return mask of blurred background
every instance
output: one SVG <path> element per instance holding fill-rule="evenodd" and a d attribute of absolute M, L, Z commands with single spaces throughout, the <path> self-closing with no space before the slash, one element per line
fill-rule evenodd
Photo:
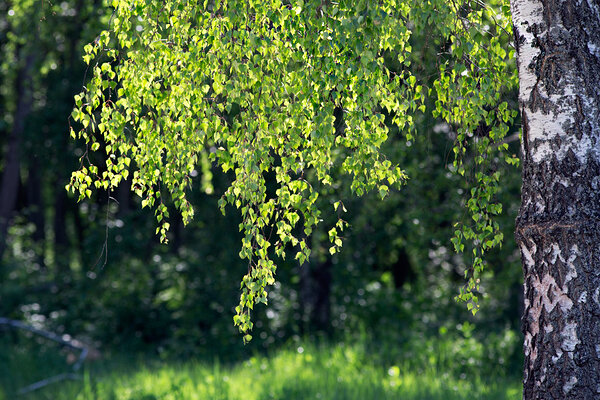
<path fill-rule="evenodd" d="M 312 258 L 302 266 L 292 260 L 279 261 L 276 285 L 270 289 L 268 306 L 258 306 L 254 314 L 254 339 L 245 347 L 231 320 L 246 264 L 237 257 L 240 246 L 239 217 L 234 208 L 223 217 L 216 203 L 233 178 L 216 168 L 198 172 L 189 198 L 195 206 L 195 220 L 186 227 L 174 217 L 168 246 L 157 242 L 153 214 L 140 208 L 140 201 L 125 183 L 116 193 L 96 192 L 93 201 L 78 203 L 64 189 L 84 150 L 83 144 L 69 139 L 69 119 L 74 97 L 86 83 L 86 66 L 81 59 L 84 44 L 91 42 L 107 24 L 110 11 L 98 0 L 0 0 L 0 316 L 80 340 L 105 359 L 129 353 L 160 360 L 216 360 L 232 364 L 284 348 L 359 343 L 366 354 L 386 371 L 401 360 L 413 366 L 432 365 L 459 375 L 469 373 L 521 376 L 521 266 L 513 240 L 514 220 L 519 203 L 520 171 L 499 161 L 496 166 L 504 178 L 499 196 L 504 208 L 499 220 L 506 240 L 502 248 L 490 253 L 481 286 L 481 310 L 474 316 L 454 300 L 470 262 L 468 255 L 455 255 L 450 242 L 454 222 L 463 220 L 463 206 L 470 179 L 450 173 L 454 128 L 427 115 L 417 119 L 419 136 L 410 141 L 395 130 L 384 151 L 403 167 L 410 178 L 403 190 L 392 193 L 383 203 L 376 194 L 353 198 L 344 179 L 319 198 L 324 208 L 343 197 L 349 224 L 342 251 L 331 257 L 326 229 L 338 219 L 327 215 L 312 239 Z M 0 385 L 20 375 L 10 366 L 18 353 L 30 360 L 65 356 L 54 343 L 0 325 Z M 415 28 L 413 64 L 424 84 L 435 76 L 436 58 L 444 43 L 429 35 L 435 27 Z M 202 180 L 212 179 L 213 193 L 200 190 Z M 514 107 L 517 93 L 505 93 L 505 97 Z M 511 150 L 518 155 L 518 140 L 510 141 Z M 517 126 L 509 134 L 516 139 Z M 22 379 L 29 384 L 36 377 Z M 41 370 L 39 379 L 49 374 Z"/>

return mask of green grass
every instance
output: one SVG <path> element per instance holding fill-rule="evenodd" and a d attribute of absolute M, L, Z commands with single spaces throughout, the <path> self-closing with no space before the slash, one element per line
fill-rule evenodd
<path fill-rule="evenodd" d="M 519 399 L 521 388 L 518 378 L 513 378 L 460 374 L 459 376 L 427 366 L 412 368 L 410 360 L 400 360 L 394 365 L 377 365 L 361 346 L 336 345 L 319 347 L 310 346 L 281 350 L 269 357 L 257 356 L 237 364 L 225 366 L 217 362 L 186 362 L 134 361 L 125 357 L 119 360 L 106 360 L 87 367 L 80 381 L 65 381 L 53 384 L 30 394 L 14 397 L 17 389 L 38 379 L 64 371 L 58 358 L 46 365 L 47 371 L 41 371 L 24 355 L 11 356 L 0 375 L 0 400 L 19 399 L 86 400 L 90 399 L 111 400 L 153 400 L 238 399 L 242 400 L 347 399 L 445 399 Z"/>

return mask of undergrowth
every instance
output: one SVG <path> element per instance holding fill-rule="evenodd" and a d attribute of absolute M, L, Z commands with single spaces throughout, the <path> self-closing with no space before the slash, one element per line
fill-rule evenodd
<path fill-rule="evenodd" d="M 36 380 L 66 371 L 69 367 L 60 353 L 32 354 L 13 348 L 0 348 L 0 400 L 18 399 L 87 400 L 193 400 L 198 399 L 233 400 L 358 399 L 445 399 L 520 399 L 520 383 L 518 375 L 501 373 L 502 368 L 466 368 L 457 361 L 456 369 L 451 366 L 452 354 L 433 354 L 437 352 L 449 352 L 450 347 L 440 341 L 428 357 L 398 356 L 394 363 L 384 362 L 372 352 L 372 346 L 336 344 L 332 345 L 293 344 L 268 356 L 262 355 L 253 356 L 241 362 L 225 365 L 217 361 L 168 361 L 145 357 L 136 359 L 123 354 L 87 365 L 79 374 L 80 380 L 55 383 L 28 394 L 16 395 L 19 389 Z"/>

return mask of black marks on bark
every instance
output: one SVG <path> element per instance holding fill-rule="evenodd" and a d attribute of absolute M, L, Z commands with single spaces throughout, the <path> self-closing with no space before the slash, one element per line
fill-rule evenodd
<path fill-rule="evenodd" d="M 589 136 L 591 136 L 591 127 L 589 123 L 587 123 L 586 118 L 584 114 L 583 106 L 581 96 L 577 95 L 576 94 L 575 99 L 576 112 L 574 116 L 574 133 L 577 139 L 580 140 L 582 139 L 584 132 Z"/>
<path fill-rule="evenodd" d="M 517 54 L 520 52 L 520 47 L 525 41 L 526 40 L 524 36 L 520 34 L 518 29 L 516 25 L 513 24 L 513 31 L 515 47 Z M 518 56 L 517 58 L 517 63 L 518 61 Z"/>
<path fill-rule="evenodd" d="M 525 157 L 523 164 L 522 206 L 517 221 L 517 228 L 551 222 L 563 224 L 580 223 L 584 221 L 600 221 L 600 165 L 597 160 L 589 159 L 583 164 L 570 149 L 562 160 L 554 157 L 547 162 L 535 163 Z M 527 119 L 526 114 L 523 120 L 524 143 L 526 143 Z M 600 222 L 597 227 L 600 231 Z"/>
<path fill-rule="evenodd" d="M 594 8 L 598 6 L 598 2 L 582 1 L 577 3 L 570 1 L 564 1 L 556 5 L 555 12 L 560 23 L 560 34 L 549 37 L 548 44 L 552 47 L 552 51 L 560 52 L 565 59 L 561 62 L 563 67 L 560 73 L 564 74 L 573 73 L 576 78 L 573 83 L 578 90 L 579 99 L 578 110 L 581 109 L 585 118 L 598 120 L 597 111 L 600 107 L 600 60 L 598 56 L 600 49 L 600 20 Z M 592 128 L 585 125 L 580 125 L 585 134 L 591 134 L 591 132 L 584 132 Z M 593 99 L 592 104 L 585 104 L 581 98 Z M 589 113 L 595 109 L 595 116 Z"/>
<path fill-rule="evenodd" d="M 585 273 L 598 265 L 600 254 L 600 232 L 598 220 L 587 219 L 567 222 L 548 221 L 521 226 L 517 231 L 517 239 L 528 262 L 524 262 L 525 282 L 525 312 L 522 322 L 527 348 L 525 362 L 524 399 L 598 399 L 597 384 L 600 380 L 600 361 L 597 346 L 600 342 L 600 321 L 597 317 L 600 280 L 600 274 Z"/>
<path fill-rule="evenodd" d="M 532 90 L 529 103 L 529 108 L 534 112 L 541 110 L 544 114 L 548 114 L 556 108 L 555 106 L 549 98 L 543 95 L 539 85 L 541 80 L 541 75 L 538 69 L 537 76 L 537 80 Z"/>
<path fill-rule="evenodd" d="M 522 127 L 522 133 L 523 151 L 523 155 L 526 162 L 530 156 L 529 147 L 529 127 L 528 116 L 526 112 L 524 107 L 521 107 Z"/>
<path fill-rule="evenodd" d="M 560 135 L 556 135 L 555 137 L 550 140 L 550 144 L 552 149 L 556 151 L 558 151 L 561 147 L 564 141 L 561 137 Z"/>

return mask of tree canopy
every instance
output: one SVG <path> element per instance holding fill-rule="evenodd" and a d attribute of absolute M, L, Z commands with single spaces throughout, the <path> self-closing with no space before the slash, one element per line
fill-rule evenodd
<path fill-rule="evenodd" d="M 203 191 L 212 192 L 210 165 L 217 165 L 233 177 L 219 204 L 224 212 L 228 203 L 240 210 L 242 239 L 240 257 L 248 260 L 248 273 L 242 278 L 240 302 L 233 320 L 249 341 L 252 324 L 250 313 L 255 304 L 267 301 L 266 287 L 274 282 L 276 258 L 292 257 L 302 264 L 312 252 L 307 239 L 326 213 L 336 213 L 338 220 L 327 228 L 331 254 L 339 250 L 346 225 L 344 199 L 340 198 L 324 210 L 317 200 L 321 191 L 337 187 L 340 174 L 349 175 L 356 196 L 375 190 L 383 198 L 410 178 L 385 153 L 391 121 L 408 140 L 419 134 L 414 121 L 417 113 L 441 117 L 456 130 L 453 171 L 471 182 L 465 202 L 468 218 L 457 222 L 453 244 L 457 251 L 472 251 L 472 267 L 466 271 L 468 281 L 458 297 L 475 310 L 484 253 L 503 241 L 495 216 L 503 210 L 495 197 L 501 177 L 496 165 L 501 162 L 518 163 L 504 139 L 517 114 L 502 97 L 518 84 L 514 64 L 509 7 L 505 1 L 455 3 L 445 0 L 420 2 L 393 0 L 347 2 L 313 1 L 186 1 L 112 0 L 114 11 L 107 28 L 85 47 L 90 79 L 82 93 L 76 96 L 71 136 L 85 140 L 87 149 L 67 188 L 83 199 L 92 195 L 92 189 L 114 190 L 123 180 L 132 179 L 132 190 L 142 198 L 142 206 L 153 208 L 158 224 L 156 232 L 165 241 L 170 227 L 168 205 L 171 200 L 187 224 L 195 213 L 188 199 L 191 180 L 198 167 L 203 171 Z M 431 40 L 438 53 L 435 77 L 421 76 L 412 56 L 415 37 Z M 106 164 L 92 164 L 90 154 L 97 151 L 104 153 Z"/>

